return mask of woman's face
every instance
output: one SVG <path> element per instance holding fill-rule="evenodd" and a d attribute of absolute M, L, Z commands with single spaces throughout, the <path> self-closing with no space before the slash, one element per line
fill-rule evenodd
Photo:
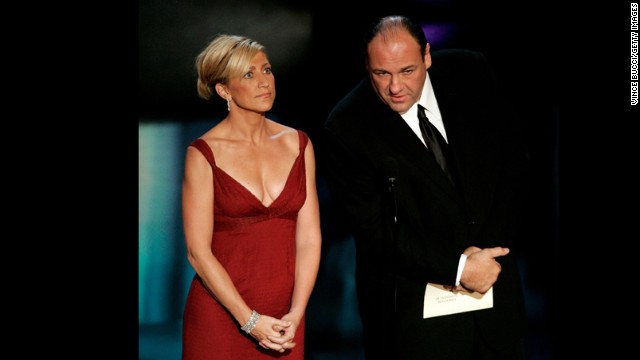
<path fill-rule="evenodd" d="M 271 66 L 265 53 L 263 52 L 258 52 L 251 61 L 248 68 L 241 77 L 230 79 L 228 86 L 232 98 L 232 102 L 238 107 L 242 109 L 258 112 L 266 112 L 272 108 L 275 98 L 275 79 L 271 69 Z"/>

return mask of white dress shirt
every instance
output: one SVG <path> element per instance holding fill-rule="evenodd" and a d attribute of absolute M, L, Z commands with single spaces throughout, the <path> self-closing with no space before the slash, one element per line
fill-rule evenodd
<path fill-rule="evenodd" d="M 430 81 L 429 74 L 427 73 L 421 96 L 418 103 L 414 103 L 410 109 L 406 113 L 401 116 L 422 142 L 426 144 L 422 136 L 419 125 L 418 114 L 418 104 L 422 105 L 425 109 L 425 114 L 429 120 L 439 131 L 448 144 L 448 140 L 440 112 L 436 98 Z"/>

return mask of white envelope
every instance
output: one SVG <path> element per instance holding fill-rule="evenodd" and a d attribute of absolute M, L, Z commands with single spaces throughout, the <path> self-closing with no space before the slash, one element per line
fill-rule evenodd
<path fill-rule="evenodd" d="M 423 312 L 423 318 L 427 318 L 465 312 L 491 308 L 493 307 L 493 288 L 491 287 L 484 295 L 477 292 L 472 292 L 462 291 L 454 293 L 445 289 L 443 285 L 428 283 L 425 292 Z"/>

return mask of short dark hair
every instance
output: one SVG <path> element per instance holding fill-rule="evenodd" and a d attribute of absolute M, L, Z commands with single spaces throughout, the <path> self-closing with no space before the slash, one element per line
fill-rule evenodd
<path fill-rule="evenodd" d="M 389 15 L 381 18 L 372 23 L 364 34 L 363 43 L 363 51 L 365 60 L 368 60 L 368 53 L 367 49 L 369 44 L 377 35 L 386 33 L 400 28 L 405 30 L 418 42 L 422 54 L 424 54 L 428 42 L 423 30 L 416 21 L 406 16 L 400 15 Z"/>

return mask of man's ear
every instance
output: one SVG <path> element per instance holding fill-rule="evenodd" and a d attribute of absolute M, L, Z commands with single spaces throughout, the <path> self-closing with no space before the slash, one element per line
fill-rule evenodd
<path fill-rule="evenodd" d="M 425 47 L 424 55 L 423 57 L 423 61 L 425 65 L 425 68 L 428 69 L 430 68 L 432 62 L 431 61 L 430 49 L 430 45 L 428 42 Z"/>

